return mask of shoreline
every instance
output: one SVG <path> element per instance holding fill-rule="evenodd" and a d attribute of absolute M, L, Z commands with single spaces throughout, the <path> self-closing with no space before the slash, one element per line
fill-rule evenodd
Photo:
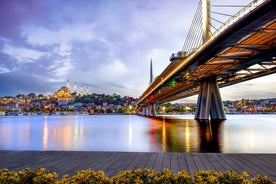
<path fill-rule="evenodd" d="M 139 114 L 131 113 L 94 113 L 92 114 L 80 112 L 66 112 L 50 113 L 29 113 L 25 114 L 19 113 L 15 113 L 7 114 L 4 112 L 5 113 L 0 113 L 0 117 L 7 116 L 84 116 L 103 115 L 135 115 L 152 118 L 160 118 L 164 116 L 164 117 L 177 116 L 193 115 L 195 115 L 191 113 L 175 114 L 159 114 L 155 116 L 144 116 Z M 234 113 L 226 113 L 226 115 L 276 115 L 276 112 L 271 112 L 263 113 L 265 112 L 259 113 L 243 113 L 238 112 Z"/>

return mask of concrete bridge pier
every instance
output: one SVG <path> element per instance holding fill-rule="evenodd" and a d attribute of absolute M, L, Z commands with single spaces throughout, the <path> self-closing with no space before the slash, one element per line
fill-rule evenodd
<path fill-rule="evenodd" d="M 146 116 L 146 107 L 142 107 L 141 112 L 142 110 L 141 114 L 144 116 Z"/>
<path fill-rule="evenodd" d="M 151 103 L 151 116 L 155 117 L 156 115 L 156 110 L 154 102 L 152 105 Z"/>
<path fill-rule="evenodd" d="M 147 107 L 143 107 L 143 116 L 149 116 L 149 106 L 145 106 Z"/>
<path fill-rule="evenodd" d="M 149 105 L 143 108 L 143 116 L 151 116 L 155 117 L 156 115 L 155 104 L 149 104 Z"/>
<path fill-rule="evenodd" d="M 148 112 L 147 116 L 151 116 L 155 117 L 156 115 L 155 104 L 149 104 L 148 107 Z"/>
<path fill-rule="evenodd" d="M 195 119 L 200 120 L 208 120 L 210 115 L 211 116 L 211 120 L 225 120 L 226 118 L 224 110 L 222 101 L 217 83 L 216 78 L 216 76 L 211 76 L 201 82 L 199 94 L 198 96 L 197 107 L 195 114 Z"/>

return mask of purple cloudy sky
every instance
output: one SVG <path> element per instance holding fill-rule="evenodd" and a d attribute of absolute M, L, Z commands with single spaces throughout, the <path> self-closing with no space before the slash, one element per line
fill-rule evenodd
<path fill-rule="evenodd" d="M 26 94 L 32 92 L 46 94 L 51 94 L 66 84 L 67 79 L 71 82 L 71 88 L 74 82 L 79 86 L 88 87 L 90 92 L 111 94 L 115 93 L 130 96 L 139 97 L 149 84 L 149 62 L 151 57 L 153 61 L 154 75 L 158 76 L 168 64 L 170 54 L 182 49 L 183 44 L 197 5 L 197 1 L 183 0 L 92 0 L 0 0 L 0 81 L 1 87 L 0 96 L 10 95 L 15 96 L 18 87 L 21 93 Z M 227 100 L 244 98 L 248 97 L 252 98 L 275 97 L 276 85 L 275 75 L 222 89 L 222 98 Z M 242 4 L 247 4 L 249 0 L 234 0 Z M 223 0 L 215 0 L 219 2 Z"/>

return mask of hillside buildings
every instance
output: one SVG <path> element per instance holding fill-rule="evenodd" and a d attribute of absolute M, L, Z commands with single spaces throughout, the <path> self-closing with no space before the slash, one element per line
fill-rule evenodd
<path fill-rule="evenodd" d="M 45 96 L 41 94 L 37 95 L 33 93 L 27 95 L 17 94 L 16 97 L 0 97 L 0 115 L 20 115 L 22 114 L 27 115 L 46 114 L 75 113 L 91 114 L 116 113 L 133 113 L 138 99 L 126 96 L 122 97 L 116 94 L 110 95 L 90 93 L 87 86 L 84 91 L 82 84 L 79 89 L 81 90 L 77 91 L 76 83 L 74 83 L 73 92 L 70 91 L 70 84 L 67 80 L 67 85 L 59 89 L 51 95 Z M 244 99 L 233 101 L 224 101 L 225 112 L 229 114 L 244 113 L 276 113 L 276 98 L 270 98 L 268 99 Z M 187 104 L 182 104 L 178 103 L 174 104 L 168 103 L 163 104 L 158 104 L 156 107 L 157 113 L 162 114 L 174 114 L 193 113 L 195 110 L 196 104 L 191 103 Z"/>

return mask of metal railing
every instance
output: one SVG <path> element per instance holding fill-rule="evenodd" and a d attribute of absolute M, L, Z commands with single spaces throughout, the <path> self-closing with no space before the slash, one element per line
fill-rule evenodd
<path fill-rule="evenodd" d="M 253 0 L 253 1 L 243 8 L 230 18 L 221 26 L 214 32 L 212 37 L 210 38 L 212 39 L 216 37 L 222 32 L 230 26 L 234 24 L 236 22 L 241 18 L 243 17 L 256 8 L 260 5 L 269 0 Z"/>
<path fill-rule="evenodd" d="M 215 38 L 226 29 L 233 24 L 243 17 L 268 0 L 254 0 L 240 10 L 234 15 L 231 17 L 225 22 L 216 30 L 213 32 L 211 38 L 210 36 L 210 40 L 214 39 Z M 200 38 L 197 33 L 189 33 L 193 30 L 190 30 L 185 41 L 182 51 L 186 51 L 187 55 L 188 55 L 195 50 L 199 48 L 204 44 L 203 42 L 198 40 Z M 190 27 L 192 28 L 189 29 L 193 29 L 198 31 L 198 28 L 195 29 L 194 26 L 199 26 L 198 21 L 199 21 L 196 14 L 195 16 L 195 22 L 198 24 Z M 197 14 L 201 13 L 200 8 L 201 10 L 201 2 L 200 0 L 196 13 Z M 194 35 L 193 39 L 197 39 L 193 41 L 191 41 L 191 37 L 189 37 L 189 34 Z M 202 31 L 199 31 L 199 34 L 202 34 Z"/>

